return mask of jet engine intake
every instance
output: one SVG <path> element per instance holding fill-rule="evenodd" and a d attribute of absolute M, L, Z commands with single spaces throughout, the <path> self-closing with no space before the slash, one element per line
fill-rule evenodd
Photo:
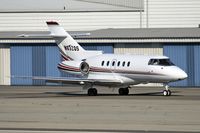
<path fill-rule="evenodd" d="M 90 68 L 88 63 L 84 62 L 83 61 L 80 65 L 80 70 L 82 74 L 87 75 L 89 72 Z"/>

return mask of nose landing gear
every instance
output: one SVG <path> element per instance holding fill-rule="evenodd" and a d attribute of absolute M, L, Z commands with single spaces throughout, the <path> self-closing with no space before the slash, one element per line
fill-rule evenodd
<path fill-rule="evenodd" d="M 165 90 L 163 90 L 163 95 L 166 96 L 171 96 L 172 92 L 169 90 L 169 86 L 167 85 L 163 85 L 165 86 Z"/>

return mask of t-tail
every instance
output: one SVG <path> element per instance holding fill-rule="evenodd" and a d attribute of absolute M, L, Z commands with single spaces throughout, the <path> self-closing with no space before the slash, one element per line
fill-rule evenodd
<path fill-rule="evenodd" d="M 47 22 L 48 27 L 51 33 L 50 35 L 55 38 L 56 43 L 58 46 L 61 54 L 64 59 L 69 60 L 82 60 L 92 56 L 96 56 L 102 54 L 102 51 L 89 51 L 85 50 L 70 36 L 68 32 L 65 31 L 63 27 L 62 27 L 56 22 L 54 22 L 50 21 L 52 22 Z"/>

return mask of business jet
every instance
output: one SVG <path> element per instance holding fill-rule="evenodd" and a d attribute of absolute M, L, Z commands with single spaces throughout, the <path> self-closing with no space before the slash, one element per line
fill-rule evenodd
<path fill-rule="evenodd" d="M 151 83 L 163 83 L 165 87 L 163 94 L 165 96 L 170 96 L 171 92 L 168 87 L 168 83 L 176 81 L 183 80 L 187 78 L 187 74 L 181 69 L 173 64 L 168 57 L 164 56 L 153 56 L 118 54 L 105 54 L 101 51 L 89 51 L 84 49 L 71 37 L 69 33 L 64 30 L 57 22 L 53 21 L 49 21 L 47 24 L 50 31 L 48 35 L 54 38 L 56 43 L 58 46 L 61 55 L 65 60 L 58 64 L 58 69 L 64 72 L 79 75 L 80 78 L 75 78 L 71 79 L 64 77 L 32 77 L 32 79 L 45 80 L 48 82 L 68 84 L 77 84 L 82 85 L 83 89 L 86 90 L 89 96 L 95 96 L 98 94 L 96 86 L 105 86 L 109 87 L 118 88 L 119 95 L 129 95 L 129 88 L 133 85 Z M 32 35 L 23 35 L 20 37 L 29 37 Z"/>

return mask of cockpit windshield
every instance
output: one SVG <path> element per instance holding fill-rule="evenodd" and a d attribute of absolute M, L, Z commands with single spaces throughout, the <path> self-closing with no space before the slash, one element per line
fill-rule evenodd
<path fill-rule="evenodd" d="M 150 59 L 148 65 L 154 65 L 167 66 L 173 66 L 174 64 L 168 59 Z"/>

